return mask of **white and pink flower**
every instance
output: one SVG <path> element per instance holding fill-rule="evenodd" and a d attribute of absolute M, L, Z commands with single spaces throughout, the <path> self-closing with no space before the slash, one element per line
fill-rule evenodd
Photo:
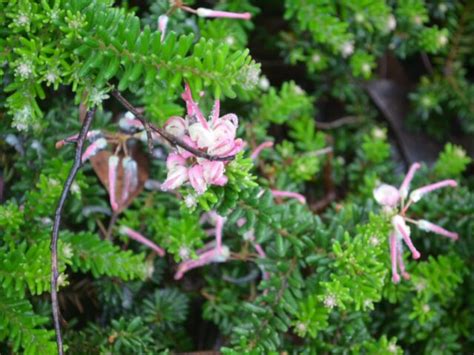
<path fill-rule="evenodd" d="M 186 101 L 187 114 L 185 118 L 174 116 L 169 119 L 165 125 L 166 131 L 174 136 L 179 138 L 192 147 L 200 150 L 212 156 L 224 157 L 234 155 L 242 149 L 244 145 L 242 139 L 236 139 L 236 133 L 238 125 L 238 117 L 234 114 L 228 114 L 219 118 L 220 104 L 219 100 L 216 100 L 210 119 L 206 120 L 198 105 L 193 99 L 189 85 L 186 84 L 182 98 Z M 177 152 L 169 154 L 167 162 L 168 175 L 162 186 L 162 190 L 171 190 L 179 187 L 186 183 L 190 183 L 198 195 L 204 193 L 210 185 L 224 186 L 228 180 L 225 174 L 225 161 L 211 161 L 198 157 L 186 150 L 178 147 Z"/>
<path fill-rule="evenodd" d="M 411 181 L 416 171 L 421 167 L 419 163 L 414 163 L 410 168 L 399 189 L 387 184 L 383 184 L 376 188 L 373 193 L 376 201 L 384 208 L 387 213 L 393 213 L 391 221 L 393 230 L 389 238 L 392 272 L 392 281 L 397 284 L 400 280 L 399 270 L 404 279 L 409 279 L 410 275 L 406 272 L 403 260 L 403 240 L 409 249 L 414 259 L 418 259 L 421 255 L 412 242 L 410 237 L 411 231 L 407 223 L 411 223 L 419 227 L 420 229 L 438 234 L 454 240 L 458 240 L 458 234 L 447 230 L 426 220 L 414 220 L 406 216 L 406 213 L 411 204 L 418 202 L 425 194 L 444 187 L 456 187 L 457 183 L 453 180 L 445 180 L 416 189 L 409 193 Z"/>

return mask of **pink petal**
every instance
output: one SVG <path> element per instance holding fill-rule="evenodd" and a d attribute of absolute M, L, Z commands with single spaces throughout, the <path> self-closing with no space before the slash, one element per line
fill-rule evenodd
<path fill-rule="evenodd" d="M 107 146 L 107 142 L 105 138 L 99 138 L 88 146 L 88 147 L 85 151 L 82 156 L 82 163 L 83 163 L 88 159 L 96 154 Z"/>
<path fill-rule="evenodd" d="M 300 203 L 305 204 L 306 202 L 306 198 L 301 194 L 295 192 L 285 191 L 275 190 L 271 190 L 273 196 L 278 197 L 287 197 L 297 199 Z"/>
<path fill-rule="evenodd" d="M 180 155 L 185 159 L 196 156 L 194 154 L 183 148 L 179 147 L 177 147 L 177 149 Z M 198 148 L 196 144 L 189 136 L 185 135 L 181 140 L 189 146 L 195 149 L 199 149 Z"/>
<path fill-rule="evenodd" d="M 148 239 L 139 233 L 123 225 L 120 229 L 121 234 L 127 235 L 127 236 L 136 241 L 150 248 L 156 252 L 156 253 L 162 257 L 165 255 L 165 251 L 153 242 Z"/>
<path fill-rule="evenodd" d="M 417 223 L 419 228 L 423 230 L 431 232 L 456 240 L 458 239 L 458 234 L 454 232 L 449 231 L 437 225 L 425 220 L 419 220 Z"/>
<path fill-rule="evenodd" d="M 168 119 L 164 126 L 165 130 L 172 135 L 176 137 L 181 138 L 185 135 L 187 129 L 187 125 L 186 121 L 182 118 L 177 116 L 173 116 Z"/>
<path fill-rule="evenodd" d="M 206 182 L 204 178 L 203 167 L 200 165 L 196 165 L 191 168 L 190 168 L 188 172 L 189 180 L 192 186 L 198 194 L 200 194 L 204 193 L 207 188 L 207 186 Z"/>
<path fill-rule="evenodd" d="M 392 218 L 392 223 L 395 227 L 395 231 L 399 233 L 407 245 L 411 252 L 414 259 L 418 259 L 420 258 L 420 254 L 414 246 L 411 240 L 410 235 L 410 231 L 408 226 L 406 226 L 405 222 L 402 217 L 397 215 Z"/>
<path fill-rule="evenodd" d="M 108 164 L 108 175 L 109 189 L 109 193 L 110 203 L 113 211 L 116 211 L 118 209 L 118 205 L 116 201 L 116 187 L 117 169 L 119 160 L 118 156 L 113 155 L 109 157 Z"/>
<path fill-rule="evenodd" d="M 161 42 L 165 41 L 164 40 L 165 35 L 167 26 L 169 19 L 170 18 L 166 15 L 160 15 L 158 19 L 158 28 L 161 33 Z"/>
<path fill-rule="evenodd" d="M 219 117 L 220 109 L 220 101 L 217 99 L 215 102 L 214 106 L 212 110 L 211 117 L 212 115 L 212 122 L 214 125 L 217 121 Z"/>
<path fill-rule="evenodd" d="M 189 135 L 193 142 L 195 142 L 198 148 L 207 148 L 212 145 L 215 139 L 213 131 L 203 126 L 200 122 L 196 122 L 189 126 Z"/>
<path fill-rule="evenodd" d="M 263 149 L 269 148 L 273 147 L 273 142 L 269 141 L 267 141 L 260 144 L 260 145 L 255 148 L 255 149 L 251 154 L 251 159 L 255 160 L 260 154 Z"/>
<path fill-rule="evenodd" d="M 445 180 L 432 184 L 424 186 L 415 190 L 411 192 L 410 196 L 410 200 L 414 202 L 418 202 L 424 195 L 428 193 L 441 188 L 450 186 L 451 187 L 456 187 L 458 183 L 454 180 L 449 179 L 451 180 Z"/>
<path fill-rule="evenodd" d="M 222 242 L 222 235 L 224 222 L 224 218 L 219 215 L 217 215 L 216 218 L 216 226 L 215 230 L 216 240 L 216 249 L 219 254 L 221 252 Z"/>
<path fill-rule="evenodd" d="M 203 125 L 203 127 L 207 129 L 209 128 L 207 122 L 204 117 L 197 104 L 193 101 L 191 90 L 188 83 L 185 83 L 185 90 L 183 94 L 182 95 L 183 100 L 185 100 L 187 108 L 187 114 L 192 118 L 197 118 L 199 122 Z"/>
<path fill-rule="evenodd" d="M 373 190 L 373 195 L 375 199 L 380 205 L 385 206 L 392 207 L 396 206 L 400 199 L 400 194 L 398 190 L 393 186 L 387 184 L 383 184 Z"/>
<path fill-rule="evenodd" d="M 405 280 L 409 280 L 410 279 L 410 275 L 406 272 L 405 265 L 403 259 L 403 254 L 402 245 L 400 244 L 398 244 L 397 251 L 398 260 L 400 272 L 401 272 L 402 276 Z"/>
<path fill-rule="evenodd" d="M 175 189 L 184 184 L 188 179 L 188 170 L 186 167 L 178 166 L 172 170 L 168 171 L 168 175 L 166 180 L 162 183 L 161 189 L 164 191 Z"/>
<path fill-rule="evenodd" d="M 222 11 L 218 11 L 205 8 L 199 8 L 196 10 L 196 14 L 200 17 L 209 18 L 207 17 L 216 18 L 228 18 L 239 19 L 248 20 L 251 18 L 251 14 L 247 12 L 243 13 L 230 12 Z"/>
<path fill-rule="evenodd" d="M 211 184 L 216 180 L 222 177 L 224 173 L 224 163 L 219 161 L 205 161 L 200 164 L 203 168 L 203 171 L 204 177 L 207 183 Z"/>
<path fill-rule="evenodd" d="M 172 170 L 176 168 L 177 167 L 186 165 L 186 159 L 181 155 L 177 153 L 170 153 L 168 156 L 166 164 L 168 170 Z"/>
<path fill-rule="evenodd" d="M 396 236 L 393 232 L 390 236 L 390 251 L 391 259 L 392 275 L 392 279 L 394 283 L 398 283 L 400 281 L 400 277 L 398 273 L 397 266 L 397 252 L 398 254 L 397 247 L 397 238 Z"/>
<path fill-rule="evenodd" d="M 219 122 L 231 123 L 235 130 L 238 126 L 239 122 L 238 117 L 236 114 L 230 113 L 220 117 Z"/>
<path fill-rule="evenodd" d="M 228 180 L 228 178 L 224 175 L 218 178 L 212 181 L 212 185 L 223 186 L 227 184 Z"/>
<path fill-rule="evenodd" d="M 411 165 L 411 166 L 399 189 L 400 194 L 404 200 L 408 194 L 410 184 L 413 178 L 415 173 L 421 166 L 419 163 L 415 163 Z"/>

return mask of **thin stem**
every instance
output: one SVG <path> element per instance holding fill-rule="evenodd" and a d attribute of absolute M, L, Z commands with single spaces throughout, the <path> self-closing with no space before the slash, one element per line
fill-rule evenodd
<path fill-rule="evenodd" d="M 105 236 L 104 235 L 105 240 L 111 240 L 111 238 L 113 227 L 114 227 L 119 215 L 119 212 L 114 210 L 113 209 L 111 218 L 110 218 L 107 230 Z"/>
<path fill-rule="evenodd" d="M 422 60 L 425 67 L 430 75 L 432 75 L 434 71 L 433 68 L 433 67 L 428 56 L 425 52 L 422 52 L 421 55 Z"/>
<path fill-rule="evenodd" d="M 316 127 L 319 129 L 326 130 L 338 128 L 345 125 L 358 123 L 362 121 L 360 117 L 354 116 L 346 116 L 339 119 L 329 122 L 324 122 L 316 121 Z"/>
<path fill-rule="evenodd" d="M 148 140 L 152 139 L 150 130 L 153 130 L 165 139 L 172 145 L 179 146 L 184 149 L 190 152 L 196 156 L 212 161 L 229 161 L 234 159 L 235 155 L 222 157 L 218 156 L 212 156 L 198 149 L 194 148 L 190 146 L 182 140 L 172 135 L 165 130 L 161 128 L 157 127 L 152 124 L 130 103 L 115 89 L 112 94 L 126 109 L 133 113 L 138 120 L 141 121 L 145 128 L 147 135 Z"/>
<path fill-rule="evenodd" d="M 84 143 L 95 113 L 95 107 L 87 112 L 87 114 L 82 126 L 77 143 L 74 162 L 63 188 L 56 210 L 51 238 L 50 251 L 51 249 L 51 295 L 53 319 L 56 333 L 56 338 L 59 355 L 63 355 L 64 353 L 61 333 L 60 314 L 57 291 L 58 267 L 57 249 L 62 212 L 66 201 L 67 196 L 70 190 L 76 175 L 82 163 L 82 154 Z"/>

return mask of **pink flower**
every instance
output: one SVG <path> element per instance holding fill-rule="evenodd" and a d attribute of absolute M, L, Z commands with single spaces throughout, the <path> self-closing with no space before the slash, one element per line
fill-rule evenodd
<path fill-rule="evenodd" d="M 121 235 L 125 235 L 134 240 L 150 248 L 155 251 L 158 255 L 162 257 L 165 255 L 165 251 L 154 243 L 136 231 L 131 229 L 131 228 L 125 226 L 121 226 L 119 231 Z"/>
<path fill-rule="evenodd" d="M 224 174 L 224 162 L 216 161 L 208 161 L 206 160 L 199 162 L 196 159 L 186 159 L 179 153 L 171 153 L 168 157 L 167 162 L 168 174 L 167 178 L 163 183 L 161 187 L 164 191 L 175 189 L 187 182 L 189 182 L 198 195 L 203 194 L 207 189 L 209 185 L 215 185 L 222 186 L 227 183 L 227 178 Z M 191 160 L 191 164 L 187 161 Z"/>
<path fill-rule="evenodd" d="M 87 147 L 82 157 L 83 164 L 86 160 L 95 155 L 100 151 L 106 148 L 107 144 L 107 140 L 104 138 L 99 138 Z"/>
<path fill-rule="evenodd" d="M 391 221 L 393 230 L 390 236 L 390 247 L 392 274 L 392 279 L 394 283 L 400 282 L 399 269 L 404 279 L 409 279 L 409 275 L 405 270 L 405 266 L 403 260 L 403 248 L 402 239 L 408 247 L 414 259 L 418 259 L 421 255 L 412 243 L 410 227 L 405 223 L 408 222 L 414 224 L 423 230 L 432 232 L 449 238 L 453 240 L 458 240 L 458 234 L 447 230 L 426 220 L 413 220 L 405 215 L 410 205 L 417 202 L 428 193 L 444 187 L 456 187 L 457 183 L 453 180 L 445 180 L 416 189 L 409 194 L 410 185 L 415 173 L 422 166 L 418 163 L 414 163 L 410 168 L 399 189 L 390 185 L 382 184 L 374 190 L 374 199 L 389 213 L 393 213 Z"/>
<path fill-rule="evenodd" d="M 230 256 L 230 251 L 227 246 L 223 245 L 219 250 L 215 248 L 210 250 L 206 251 L 199 255 L 198 259 L 194 259 L 185 261 L 180 264 L 176 273 L 174 277 L 177 280 L 181 279 L 185 273 L 193 269 L 207 265 L 213 263 L 220 263 L 224 262 L 228 260 Z"/>
<path fill-rule="evenodd" d="M 250 20 L 251 18 L 251 14 L 247 12 L 245 13 L 240 13 L 221 11 L 213 10 L 205 8 L 199 8 L 195 11 L 199 17 L 210 18 L 228 18 L 239 19 Z"/>
<path fill-rule="evenodd" d="M 66 143 L 76 142 L 80 134 L 76 134 L 71 136 L 57 142 L 56 141 L 55 147 L 58 149 L 62 148 Z M 95 141 L 98 138 L 102 136 L 102 132 L 98 130 L 92 130 L 86 133 L 86 139 L 91 142 Z"/>
<path fill-rule="evenodd" d="M 237 19 L 250 20 L 252 16 L 250 12 L 241 13 L 224 11 L 214 10 L 206 8 L 199 8 L 196 10 L 187 6 L 181 4 L 176 6 L 183 10 L 196 15 L 200 17 L 207 18 L 226 18 Z"/>
<path fill-rule="evenodd" d="M 301 204 L 306 204 L 306 198 L 301 194 L 295 192 L 285 191 L 275 190 L 271 190 L 273 196 L 276 197 L 285 197 L 297 199 Z"/>
<path fill-rule="evenodd" d="M 113 155 L 109 157 L 108 164 L 108 175 L 109 189 L 109 193 L 110 203 L 113 211 L 119 210 L 118 209 L 118 204 L 116 201 L 116 189 L 117 171 L 119 159 L 119 157 L 115 155 Z"/>
<path fill-rule="evenodd" d="M 124 174 L 124 178 L 122 190 L 122 194 L 121 199 L 122 203 L 125 203 L 128 198 L 131 194 L 136 188 L 138 184 L 138 167 L 136 161 L 129 157 L 124 157 L 122 160 L 122 166 Z"/>
<path fill-rule="evenodd" d="M 187 113 L 186 118 L 174 116 L 169 119 L 165 125 L 167 132 L 181 139 L 190 146 L 214 156 L 225 156 L 234 155 L 243 148 L 243 141 L 235 138 L 238 125 L 238 117 L 234 114 L 228 114 L 219 118 L 220 102 L 216 100 L 210 119 L 206 120 L 197 103 L 193 100 L 190 88 L 187 83 L 182 97 L 186 103 Z M 220 161 L 209 161 L 195 156 L 182 148 L 178 148 L 176 153 L 169 154 L 167 162 L 168 175 L 162 187 L 163 190 L 175 189 L 189 182 L 198 194 L 204 193 L 210 185 L 224 186 L 228 180 L 225 174 L 225 163 Z"/>
<path fill-rule="evenodd" d="M 227 261 L 230 256 L 230 251 L 228 247 L 222 244 L 222 240 L 223 228 L 225 220 L 223 217 L 214 212 L 210 212 L 202 216 L 202 221 L 212 220 L 215 225 L 215 245 L 209 244 L 198 250 L 198 259 L 186 260 L 179 265 L 175 277 L 176 280 L 181 279 L 187 271 L 212 263 L 221 263 Z"/>
<path fill-rule="evenodd" d="M 158 28 L 161 33 L 161 37 L 160 39 L 162 43 L 164 40 L 165 35 L 167 26 L 169 19 L 170 18 L 166 15 L 160 15 L 158 19 Z"/>
<path fill-rule="evenodd" d="M 269 141 L 265 141 L 256 147 L 255 149 L 251 154 L 251 159 L 253 159 L 253 160 L 257 159 L 260 154 L 264 149 L 273 147 L 273 142 Z"/>
<path fill-rule="evenodd" d="M 119 127 L 123 130 L 127 132 L 135 131 L 144 129 L 143 124 L 137 119 L 136 119 L 134 114 L 130 112 L 127 112 L 124 116 L 124 117 L 119 120 Z"/>
<path fill-rule="evenodd" d="M 392 208 L 396 206 L 400 199 L 400 194 L 398 190 L 393 186 L 385 184 L 382 184 L 374 190 L 373 194 L 375 199 L 380 205 Z"/>

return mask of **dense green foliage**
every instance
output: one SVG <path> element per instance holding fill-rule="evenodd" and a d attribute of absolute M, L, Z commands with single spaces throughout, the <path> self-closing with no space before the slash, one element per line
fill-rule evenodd
<path fill-rule="evenodd" d="M 183 83 L 189 84 L 204 113 L 211 112 L 213 99 L 221 98 L 221 115 L 234 111 L 239 117 L 238 135 L 247 145 L 226 167 L 227 185 L 213 186 L 198 197 L 189 185 L 168 193 L 155 187 L 166 178 L 166 155 L 174 148 L 160 139 L 151 155 L 138 139 L 134 147 L 143 157 L 137 169 L 148 181 L 121 214 L 110 210 L 107 189 L 98 177 L 99 168 L 87 161 L 75 180 L 64 211 L 59 242 L 59 294 L 66 351 L 72 354 L 142 354 L 219 349 L 225 354 L 316 353 L 392 354 L 397 353 L 451 354 L 470 353 L 474 350 L 474 273 L 474 185 L 470 147 L 474 132 L 474 101 L 473 68 L 474 8 L 469 1 L 377 0 L 344 1 L 322 0 L 291 0 L 264 2 L 244 0 L 189 1 L 189 6 L 252 13 L 252 21 L 203 18 L 176 8 L 170 13 L 166 36 L 157 30 L 157 19 L 180 1 L 42 0 L 0 0 L 0 353 L 55 354 L 56 348 L 49 296 L 51 267 L 50 239 L 55 208 L 74 157 L 73 143 L 57 150 L 54 143 L 79 131 L 84 107 L 99 106 L 92 128 L 119 133 L 118 121 L 126 113 L 111 93 L 116 88 L 159 127 L 172 115 L 184 116 Z M 397 131 L 385 122 L 366 89 L 370 80 L 389 79 L 407 87 L 407 131 L 422 132 L 443 148 L 435 161 L 425 161 L 411 184 L 416 188 L 443 179 L 456 179 L 459 187 L 434 192 L 409 208 L 411 218 L 428 220 L 460 235 L 456 241 L 412 227 L 412 239 L 423 257 L 415 261 L 405 252 L 406 267 L 412 278 L 394 284 L 391 279 L 389 238 L 392 228 L 389 215 L 374 201 L 373 191 L 382 181 L 399 187 L 410 159 L 400 153 Z M 225 217 L 223 243 L 232 251 L 226 262 L 212 263 L 186 273 L 182 279 L 173 279 L 179 263 L 198 256 L 213 238 L 213 222 L 201 220 L 211 210 Z M 125 227 L 134 228 L 166 251 L 164 258 L 120 232 Z M 272 190 L 297 192 L 305 196 L 306 203 L 272 194 Z M 264 141 L 273 141 L 273 148 L 264 149 L 255 160 L 249 156 Z M 385 74 L 392 64 L 405 78 Z M 255 245 L 261 245 L 266 255 L 259 255 Z"/>

